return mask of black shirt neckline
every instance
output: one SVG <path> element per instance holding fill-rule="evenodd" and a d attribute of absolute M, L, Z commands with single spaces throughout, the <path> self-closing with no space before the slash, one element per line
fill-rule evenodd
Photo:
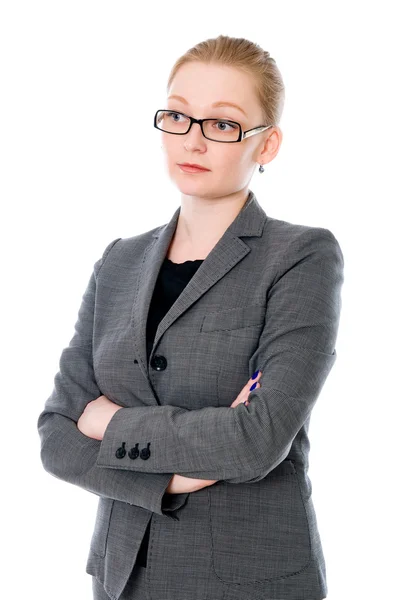
<path fill-rule="evenodd" d="M 176 263 L 172 261 L 167 257 L 165 257 L 165 262 L 167 262 L 167 263 L 178 267 L 184 265 L 188 264 L 199 263 L 203 262 L 204 259 L 188 260 L 185 261 L 181 263 Z"/>

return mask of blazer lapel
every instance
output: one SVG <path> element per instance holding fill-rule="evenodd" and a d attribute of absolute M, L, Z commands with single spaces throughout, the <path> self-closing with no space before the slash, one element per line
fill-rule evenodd
<path fill-rule="evenodd" d="M 156 333 L 151 354 L 150 361 L 155 346 L 168 327 L 219 280 L 247 255 L 252 250 L 240 237 L 256 236 L 261 237 L 267 215 L 261 207 L 252 191 L 249 191 L 248 197 L 242 209 L 200 266 L 173 305 L 160 322 Z M 131 322 L 134 332 L 137 346 L 139 363 L 148 375 L 148 370 L 146 344 L 146 325 L 151 301 L 158 275 L 175 232 L 181 208 L 179 206 L 169 222 L 153 233 L 151 241 L 144 254 L 139 274 L 138 289 L 133 306 Z"/>

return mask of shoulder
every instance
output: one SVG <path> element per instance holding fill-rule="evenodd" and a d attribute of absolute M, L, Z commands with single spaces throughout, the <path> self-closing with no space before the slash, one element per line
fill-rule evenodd
<path fill-rule="evenodd" d="M 130 266 L 135 258 L 140 258 L 145 249 L 151 242 L 155 235 L 159 234 L 161 229 L 166 226 L 165 224 L 142 233 L 132 236 L 124 238 L 122 237 L 115 238 L 106 245 L 101 257 L 96 264 L 96 274 L 98 274 L 102 266 L 106 263 L 111 267 L 119 265 L 122 266 L 129 262 Z"/>
<path fill-rule="evenodd" d="M 306 225 L 269 217 L 267 217 L 264 234 L 269 251 L 281 262 L 287 259 L 291 260 L 312 254 L 328 255 L 335 253 L 343 263 L 343 256 L 339 241 L 330 229 L 323 227 Z"/>

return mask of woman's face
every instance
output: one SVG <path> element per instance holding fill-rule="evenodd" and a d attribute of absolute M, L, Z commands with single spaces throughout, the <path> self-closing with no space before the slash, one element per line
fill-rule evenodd
<path fill-rule="evenodd" d="M 195 197 L 216 197 L 227 196 L 247 187 L 258 162 L 265 164 L 274 158 L 278 151 L 281 139 L 281 131 L 276 126 L 237 143 L 222 143 L 206 139 L 202 134 L 199 124 L 194 124 L 186 135 L 177 135 L 161 132 L 163 148 L 165 152 L 167 169 L 170 177 L 184 195 Z M 244 131 L 264 124 L 261 108 L 254 93 L 253 82 L 250 76 L 232 67 L 209 65 L 202 63 L 187 63 L 180 68 L 172 82 L 166 104 L 163 108 L 180 112 L 198 119 L 205 118 L 226 119 L 239 122 Z M 198 163 L 211 171 L 195 173 L 184 172 L 177 163 Z M 238 105 L 242 110 L 231 106 L 213 107 L 215 102 L 230 102 Z"/>

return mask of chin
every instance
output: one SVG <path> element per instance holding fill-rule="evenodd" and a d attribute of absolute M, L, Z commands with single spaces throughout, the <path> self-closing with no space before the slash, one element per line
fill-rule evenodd
<path fill-rule="evenodd" d="M 190 195 L 193 193 L 197 193 L 203 189 L 209 189 L 209 185 L 207 188 L 204 183 L 200 183 L 193 181 L 184 181 L 180 178 L 175 177 L 171 179 L 174 184 L 182 193 Z"/>

